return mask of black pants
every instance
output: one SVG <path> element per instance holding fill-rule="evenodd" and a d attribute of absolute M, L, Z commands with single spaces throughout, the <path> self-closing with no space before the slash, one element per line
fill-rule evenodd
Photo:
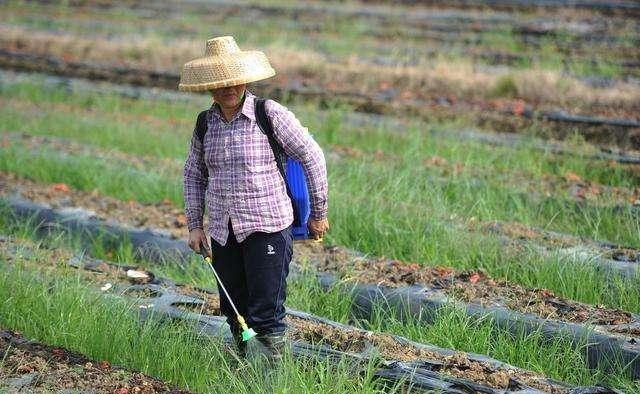
<path fill-rule="evenodd" d="M 242 242 L 238 244 L 229 221 L 229 236 L 224 247 L 211 238 L 211 243 L 214 267 L 241 315 L 244 316 L 249 326 L 259 334 L 279 333 L 285 330 L 286 326 L 283 320 L 285 316 L 286 282 L 293 250 L 293 239 L 290 227 L 275 233 L 254 232 Z M 233 333 L 237 335 L 241 331 L 234 312 L 218 283 L 221 312 L 225 315 Z"/>

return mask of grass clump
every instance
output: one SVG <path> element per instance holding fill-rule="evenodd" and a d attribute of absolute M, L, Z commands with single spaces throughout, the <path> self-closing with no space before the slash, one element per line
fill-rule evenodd
<path fill-rule="evenodd" d="M 506 97 L 510 98 L 517 97 L 519 92 L 516 83 L 511 75 L 505 75 L 497 79 L 490 91 L 490 97 Z"/>

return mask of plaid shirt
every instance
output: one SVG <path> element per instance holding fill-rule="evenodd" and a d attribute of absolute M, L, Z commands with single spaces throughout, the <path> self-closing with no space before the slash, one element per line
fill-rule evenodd
<path fill-rule="evenodd" d="M 230 219 L 237 239 L 240 243 L 253 232 L 276 232 L 284 229 L 293 223 L 293 211 L 284 181 L 277 167 L 267 136 L 260 130 L 255 118 L 254 95 L 247 90 L 243 105 L 230 122 L 226 122 L 217 105 L 213 104 L 207 112 L 207 131 L 202 144 L 194 134 L 185 164 L 183 178 L 185 205 L 188 229 L 203 228 L 205 196 L 209 222 L 206 233 L 223 246 L 228 238 L 228 223 Z M 322 150 L 293 114 L 287 108 L 272 100 L 267 100 L 266 111 L 273 124 L 274 136 L 287 154 L 301 162 L 309 188 L 311 207 L 311 219 L 323 219 L 327 217 L 327 197 L 328 189 L 325 159 Z"/>

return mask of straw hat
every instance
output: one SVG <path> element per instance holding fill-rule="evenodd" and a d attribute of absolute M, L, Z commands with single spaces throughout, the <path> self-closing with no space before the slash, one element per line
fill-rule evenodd
<path fill-rule="evenodd" d="M 259 51 L 241 51 L 232 36 L 223 36 L 207 40 L 205 53 L 205 57 L 195 59 L 185 64 L 182 71 L 179 86 L 179 90 L 190 91 L 203 91 L 217 88 L 237 85 L 265 79 L 276 75 L 264 53 Z"/>

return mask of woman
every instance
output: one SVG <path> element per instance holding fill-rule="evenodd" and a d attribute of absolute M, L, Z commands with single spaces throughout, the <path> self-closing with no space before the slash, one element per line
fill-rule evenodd
<path fill-rule="evenodd" d="M 279 355 L 284 345 L 286 282 L 293 249 L 291 230 L 293 209 L 267 137 L 256 124 L 254 95 L 246 89 L 247 83 L 268 78 L 275 74 L 264 53 L 256 51 L 241 51 L 233 38 L 228 36 L 208 39 L 204 57 L 186 63 L 181 74 L 180 89 L 190 91 L 211 91 L 214 103 L 206 112 L 206 133 L 201 138 L 194 132 L 184 170 L 184 195 L 189 234 L 189 246 L 198 253 L 202 247 L 210 249 L 203 225 L 205 199 L 208 212 L 207 234 L 211 237 L 211 252 L 216 269 L 241 314 L 258 334 L 257 338 L 275 355 Z M 266 111 L 273 126 L 273 136 L 285 153 L 301 162 L 307 179 L 311 205 L 308 227 L 314 237 L 321 238 L 329 228 L 327 216 L 327 180 L 325 159 L 321 149 L 291 112 L 275 101 L 267 100 Z M 228 300 L 221 295 L 221 311 L 226 316 L 239 351 L 244 356 L 246 346 Z"/>

